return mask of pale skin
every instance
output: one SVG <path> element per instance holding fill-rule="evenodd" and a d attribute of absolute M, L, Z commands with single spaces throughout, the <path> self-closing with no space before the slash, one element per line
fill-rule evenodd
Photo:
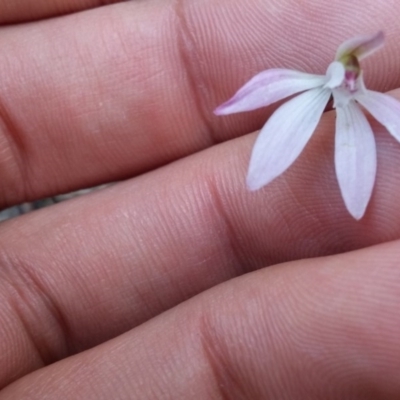
<path fill-rule="evenodd" d="M 99 1 L 60 0 L 56 1 L 0 0 L 0 20 L 9 24 L 0 29 L 0 203 L 3 207 L 102 183 L 122 181 L 107 189 L 0 224 L 0 400 L 11 399 L 300 399 L 398 399 L 400 395 L 400 145 L 376 123 L 372 123 L 377 138 L 378 172 L 374 195 L 364 218 L 357 223 L 346 211 L 336 181 L 333 160 L 334 114 L 327 111 L 306 150 L 288 171 L 264 189 L 251 194 L 244 185 L 250 152 L 256 133 L 273 109 L 215 118 L 211 112 L 257 72 L 276 66 L 323 74 L 339 43 L 357 34 L 386 30 L 386 46 L 363 64 L 367 86 L 400 97 L 400 46 L 399 3 L 388 1 L 367 3 L 338 0 L 327 2 L 212 0 L 152 0 L 132 1 L 98 7 Z"/>

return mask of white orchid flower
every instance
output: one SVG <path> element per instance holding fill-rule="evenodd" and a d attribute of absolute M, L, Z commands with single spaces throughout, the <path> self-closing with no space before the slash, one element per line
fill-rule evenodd
<path fill-rule="evenodd" d="M 376 174 L 376 149 L 374 136 L 371 128 L 359 105 L 361 105 L 400 142 L 400 102 L 389 96 L 365 88 L 359 62 L 383 46 L 384 36 L 381 31 L 373 35 L 355 37 L 345 42 L 338 48 L 335 61 L 330 64 L 325 75 L 316 75 L 285 69 L 269 69 L 258 74 L 247 83 L 230 99 L 215 110 L 216 115 L 225 115 L 260 108 L 297 93 L 304 92 L 287 102 L 276 110 L 261 130 L 252 152 L 247 179 L 247 184 L 250 190 L 256 190 L 269 183 L 281 174 L 294 162 L 306 145 L 315 129 L 332 94 L 337 114 L 335 140 L 335 169 L 343 199 L 348 210 L 355 219 L 361 219 L 364 214 L 372 193 Z"/>

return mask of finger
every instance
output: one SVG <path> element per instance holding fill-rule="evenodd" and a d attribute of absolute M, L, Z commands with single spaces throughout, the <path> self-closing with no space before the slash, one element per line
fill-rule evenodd
<path fill-rule="evenodd" d="M 4 223 L 0 228 L 0 320 L 0 354 L 4 354 L 0 368 L 0 382 L 7 382 L 40 366 L 93 346 L 130 329 L 209 287 L 256 268 L 291 260 L 337 253 L 400 237 L 399 178 L 400 165 L 399 146 L 381 126 L 373 125 L 377 135 L 378 157 L 378 177 L 372 201 L 363 220 L 356 222 L 346 211 L 335 176 L 333 162 L 333 113 L 327 113 L 323 118 L 319 129 L 296 164 L 280 178 L 257 193 L 248 192 L 244 184 L 249 154 L 255 135 L 233 140 L 156 171 L 91 195 L 68 202 Z"/>
<path fill-rule="evenodd" d="M 400 242 L 395 242 L 377 247 L 333 257 L 299 261 L 273 268 L 263 270 L 229 282 L 201 295 L 122 336 L 93 349 L 40 370 L 16 382 L 0 393 L 0 399 L 56 399 L 63 398 L 86 399 L 132 398 L 143 399 L 212 399 L 227 398 L 250 399 L 341 399 L 345 400 L 396 399 L 400 397 L 400 381 L 397 376 L 400 366 L 400 316 L 398 309 L 400 298 Z"/>
<path fill-rule="evenodd" d="M 281 3 L 277 6 L 261 0 L 253 0 L 252 7 L 239 0 L 219 1 L 200 0 L 195 2 L 152 1 L 148 2 L 127 2 L 56 20 L 3 29 L 0 41 L 4 56 L 0 61 L 2 95 L 0 111 L 4 125 L 0 131 L 0 178 L 3 189 L 0 194 L 0 204 L 6 205 L 135 175 L 211 145 L 259 129 L 266 117 L 264 111 L 223 118 L 211 117 L 213 109 L 255 73 L 267 68 L 280 66 L 315 72 L 324 72 L 340 42 L 356 32 L 372 31 L 385 26 L 388 38 L 387 45 L 376 58 L 365 63 L 368 84 L 375 89 L 386 89 L 400 86 L 398 40 L 400 30 L 395 10 L 380 3 L 367 8 L 340 0 L 329 3 L 329 12 L 323 12 L 320 4 L 301 6 L 294 0 Z M 346 23 L 347 14 L 351 15 L 352 25 Z"/>
<path fill-rule="evenodd" d="M 44 0 L 15 0 L 11 2 L 7 0 L 0 0 L 0 23 L 13 23 L 51 17 L 96 7 L 103 5 L 117 2 L 119 0 L 54 0 L 50 1 Z"/>

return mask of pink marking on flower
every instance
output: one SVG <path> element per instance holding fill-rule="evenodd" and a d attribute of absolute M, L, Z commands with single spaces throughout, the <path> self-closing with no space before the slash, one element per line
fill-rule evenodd
<path fill-rule="evenodd" d="M 357 73 L 353 71 L 346 71 L 345 74 L 345 78 L 344 83 L 350 92 L 354 93 L 356 90 Z"/>
<path fill-rule="evenodd" d="M 257 75 L 246 84 L 229 100 L 215 110 L 216 115 L 223 115 L 250 110 L 265 106 L 296 93 L 304 92 L 278 108 L 263 127 L 253 147 L 247 178 L 248 189 L 256 190 L 267 184 L 276 178 L 292 165 L 307 143 L 316 127 L 329 99 L 332 94 L 337 113 L 335 149 L 335 168 L 343 200 L 350 214 L 357 220 L 363 217 L 371 196 L 374 184 L 376 167 L 376 157 L 375 142 L 372 130 L 358 103 L 367 109 L 400 143 L 400 102 L 389 96 L 368 90 L 365 87 L 359 61 L 383 46 L 384 36 L 381 31 L 373 35 L 358 36 L 345 42 L 338 48 L 335 61 L 330 64 L 325 76 L 306 74 L 301 72 L 281 69 L 266 70 Z"/>

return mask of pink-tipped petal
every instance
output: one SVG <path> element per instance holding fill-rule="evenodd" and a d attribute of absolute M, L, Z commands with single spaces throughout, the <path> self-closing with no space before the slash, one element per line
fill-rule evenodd
<path fill-rule="evenodd" d="M 308 91 L 300 95 L 289 101 L 276 110 L 262 129 L 254 145 L 251 157 L 247 179 L 247 185 L 250 190 L 256 190 L 267 184 L 286 170 L 297 158 L 309 140 L 319 121 L 331 94 L 330 90 L 326 89 L 316 88 Z"/>
<path fill-rule="evenodd" d="M 354 55 L 360 60 L 370 55 L 382 47 L 384 43 L 384 35 L 382 31 L 380 31 L 372 35 L 361 35 L 348 40 L 341 44 L 338 49 L 336 55 L 335 60 L 339 60 L 344 57 L 348 55 Z"/>
<path fill-rule="evenodd" d="M 339 87 L 343 82 L 345 78 L 345 69 L 344 65 L 340 62 L 336 61 L 333 61 L 329 66 L 326 73 L 326 77 L 327 81 L 323 87 L 333 89 Z"/>
<path fill-rule="evenodd" d="M 365 93 L 356 94 L 355 99 L 364 107 L 365 107 L 376 120 L 386 127 L 390 134 L 400 142 L 400 102 L 394 98 L 385 94 L 369 90 L 366 90 Z"/>
<path fill-rule="evenodd" d="M 335 165 L 337 177 L 344 202 L 348 210 L 353 217 L 358 220 L 362 218 L 364 214 L 372 193 L 376 174 L 376 147 L 373 132 L 365 116 L 354 101 L 349 103 L 346 107 L 337 107 L 335 147 Z"/>
<path fill-rule="evenodd" d="M 326 83 L 326 77 L 322 75 L 317 75 L 309 74 L 297 71 L 282 69 L 271 69 L 262 72 L 255 76 L 247 83 L 229 100 L 214 110 L 215 115 L 224 115 L 253 110 L 262 107 L 267 106 L 286 97 L 290 96 L 296 93 L 321 86 Z"/>

